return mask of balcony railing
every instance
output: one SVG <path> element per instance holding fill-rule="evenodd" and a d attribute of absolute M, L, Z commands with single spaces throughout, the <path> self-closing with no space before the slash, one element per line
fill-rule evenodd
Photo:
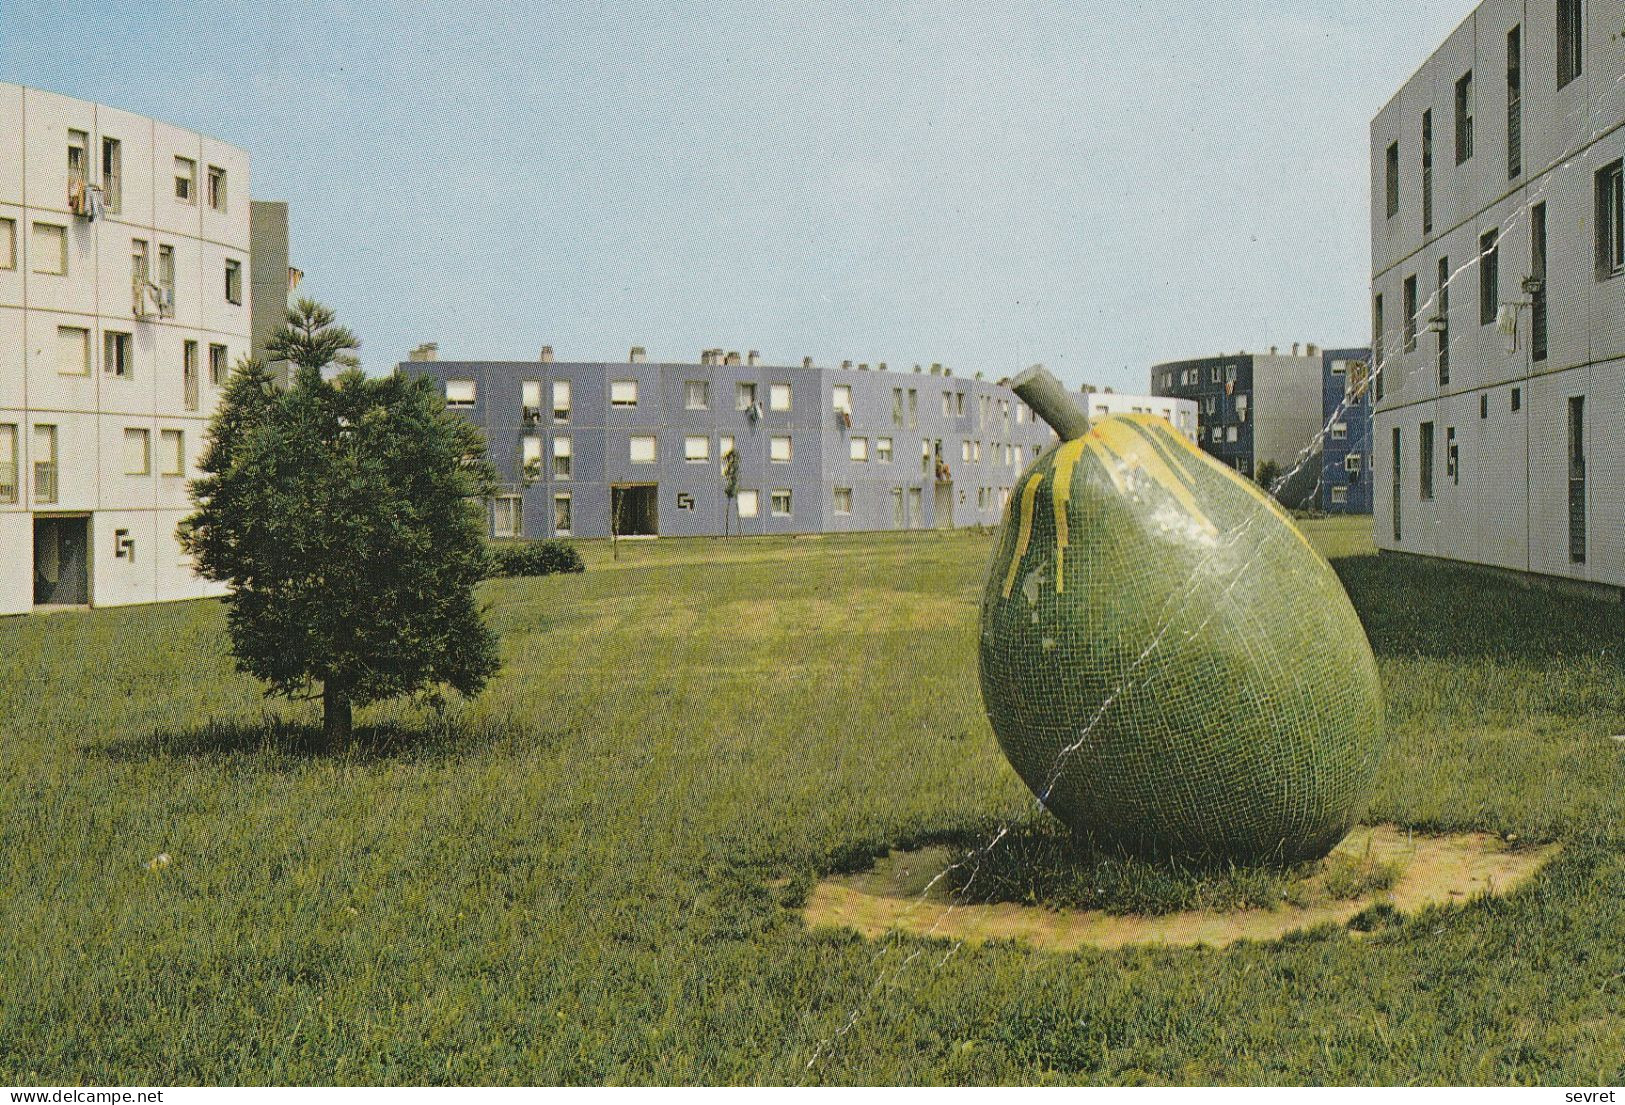
<path fill-rule="evenodd" d="M 39 503 L 56 503 L 58 498 L 58 465 L 51 461 L 35 461 L 34 466 L 34 500 Z"/>

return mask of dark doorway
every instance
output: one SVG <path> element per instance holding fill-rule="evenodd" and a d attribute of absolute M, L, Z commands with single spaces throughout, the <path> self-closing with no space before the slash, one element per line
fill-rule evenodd
<path fill-rule="evenodd" d="M 617 486 L 611 488 L 612 533 L 621 536 L 654 536 L 658 535 L 657 496 L 658 485 L 654 484 Z"/>
<path fill-rule="evenodd" d="M 36 605 L 81 605 L 89 603 L 88 518 L 39 517 L 34 520 L 34 601 Z"/>

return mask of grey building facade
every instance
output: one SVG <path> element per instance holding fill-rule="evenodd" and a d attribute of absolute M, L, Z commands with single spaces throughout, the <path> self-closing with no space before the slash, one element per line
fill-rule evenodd
<path fill-rule="evenodd" d="M 1370 130 L 1375 538 L 1380 549 L 1458 560 L 1611 588 L 1625 587 L 1625 230 L 1625 0 L 1485 0 L 1460 24 L 1374 118 Z"/>
<path fill-rule="evenodd" d="M 491 506 L 492 536 L 699 536 L 828 533 L 996 524 L 1018 474 L 1055 436 L 1008 389 L 998 384 L 939 373 L 764 365 L 755 359 L 707 353 L 700 363 L 652 363 L 635 350 L 627 362 L 482 362 L 412 359 L 397 370 L 433 378 L 452 408 L 481 426 L 503 489 Z M 726 496 L 726 458 L 731 450 L 738 456 L 737 496 Z"/>
<path fill-rule="evenodd" d="M 1245 476 L 1255 477 L 1259 465 L 1272 460 L 1285 472 L 1296 470 L 1299 474 L 1278 495 L 1293 506 L 1311 499 L 1320 475 L 1319 444 L 1323 394 L 1323 360 L 1317 348 L 1311 345 L 1305 355 L 1266 354 L 1240 353 L 1156 364 L 1150 371 L 1152 395 L 1195 400 L 1198 405 L 1198 444 L 1208 453 Z"/>

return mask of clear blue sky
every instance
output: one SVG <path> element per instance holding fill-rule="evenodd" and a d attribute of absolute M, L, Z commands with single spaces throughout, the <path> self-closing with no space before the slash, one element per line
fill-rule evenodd
<path fill-rule="evenodd" d="M 938 362 L 995 376 L 1041 360 L 1066 379 L 1143 391 L 1151 362 L 1297 341 L 1361 345 L 1368 335 L 1368 126 L 1370 118 L 1472 9 L 1474 0 L 1348 0 L 1096 5 L 1071 2 L 719 3 L 289 0 L 207 3 L 0 0 L 0 78 L 124 107 L 219 137 L 250 151 L 255 197 L 290 201 L 295 265 L 363 338 L 367 369 L 384 371 L 421 340 L 438 340 L 444 357 L 528 359 L 549 343 L 561 359 L 621 359 L 637 343 L 654 359 L 694 360 L 702 348 L 759 349 L 770 362 Z"/>

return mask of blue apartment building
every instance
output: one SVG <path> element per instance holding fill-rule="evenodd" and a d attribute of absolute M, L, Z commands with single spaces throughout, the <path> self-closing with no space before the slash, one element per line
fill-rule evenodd
<path fill-rule="evenodd" d="M 554 362 L 548 349 L 537 362 L 441 361 L 422 349 L 396 370 L 435 379 L 450 408 L 480 425 L 502 487 L 489 507 L 492 537 L 708 536 L 825 533 L 996 525 L 1017 476 L 1056 436 L 1006 387 L 942 370 L 887 371 L 885 367 L 764 366 L 757 357 L 706 351 L 699 363 L 651 363 L 636 347 L 626 362 Z M 725 495 L 728 453 L 738 457 L 737 495 Z"/>
<path fill-rule="evenodd" d="M 1318 506 L 1329 513 L 1372 514 L 1373 506 L 1371 374 L 1371 348 L 1326 349 L 1323 354 L 1323 424 L 1326 430 L 1323 448 L 1322 478 L 1318 492 Z"/>

